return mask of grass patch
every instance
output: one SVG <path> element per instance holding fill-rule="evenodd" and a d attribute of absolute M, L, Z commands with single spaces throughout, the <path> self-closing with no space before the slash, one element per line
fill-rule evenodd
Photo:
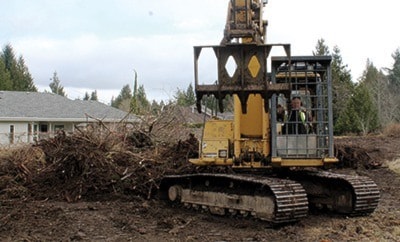
<path fill-rule="evenodd" d="M 398 174 L 400 174 L 400 157 L 399 159 L 389 162 L 388 161 L 388 165 L 389 169 L 390 169 Z"/>
<path fill-rule="evenodd" d="M 400 137 L 400 123 L 392 123 L 394 124 L 390 124 L 385 127 L 383 131 L 383 134 L 390 137 Z"/>

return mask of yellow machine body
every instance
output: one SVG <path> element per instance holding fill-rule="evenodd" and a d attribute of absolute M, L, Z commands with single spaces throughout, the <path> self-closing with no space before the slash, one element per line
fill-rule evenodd
<path fill-rule="evenodd" d="M 258 94 L 252 94 L 248 96 L 246 113 L 242 113 L 241 102 L 237 95 L 234 95 L 234 111 L 233 120 L 211 120 L 206 122 L 200 142 L 199 152 L 200 156 L 195 159 L 189 159 L 192 163 L 200 166 L 213 165 L 227 165 L 236 168 L 256 168 L 289 167 L 322 166 L 326 164 L 338 162 L 337 158 L 326 153 L 317 155 L 317 142 L 322 138 L 314 134 L 300 135 L 288 135 L 282 134 L 282 127 L 283 123 L 277 122 L 273 125 L 271 112 L 277 110 L 264 107 L 265 103 L 262 96 Z M 301 87 L 291 92 L 302 96 L 304 101 L 310 106 L 313 101 L 312 98 L 316 96 L 314 92 Z M 304 80 L 308 78 L 312 80 L 319 80 L 320 76 L 314 73 L 294 72 L 290 77 L 300 83 L 305 82 L 300 80 Z M 271 153 L 272 139 L 276 139 L 276 146 L 278 151 L 275 155 Z M 282 73 L 276 74 L 276 80 L 282 80 L 288 77 Z M 273 138 L 272 129 L 276 129 L 276 134 Z"/>
<path fill-rule="evenodd" d="M 230 0 L 224 36 L 219 46 L 194 46 L 194 65 L 196 101 L 197 111 L 202 112 L 202 96 L 213 96 L 218 101 L 219 111 L 224 112 L 224 98 L 233 95 L 234 103 L 233 119 L 229 120 L 210 120 L 204 123 L 203 133 L 199 139 L 199 156 L 188 161 L 199 166 L 209 166 L 203 173 L 200 168 L 195 173 L 165 176 L 160 185 L 161 196 L 174 203 L 198 210 L 207 211 L 213 214 L 244 217 L 250 216 L 277 224 L 286 224 L 307 217 L 309 207 L 318 208 L 325 208 L 338 213 L 353 215 L 363 215 L 372 213 L 378 205 L 380 195 L 378 187 L 367 177 L 338 174 L 310 169 L 305 167 L 319 167 L 339 161 L 334 157 L 331 67 L 332 56 L 291 56 L 290 44 L 266 44 L 266 22 L 262 17 L 263 8 L 267 1 L 255 0 Z M 216 59 L 217 79 L 205 80 L 201 79 L 199 62 L 204 48 L 213 51 Z M 271 49 L 276 46 L 283 47 L 286 56 L 269 56 Z M 227 166 L 233 169 L 212 169 L 211 166 Z M 282 167 L 296 169 L 273 169 Z"/>
<path fill-rule="evenodd" d="M 203 134 L 203 140 L 200 144 L 200 158 L 189 159 L 191 163 L 201 166 L 214 165 L 232 166 L 235 168 L 261 168 L 276 167 L 280 166 L 284 167 L 307 166 L 322 166 L 325 164 L 338 162 L 337 158 L 333 157 L 315 158 L 306 158 L 302 159 L 296 158 L 283 158 L 279 156 L 272 157 L 268 166 L 250 156 L 248 161 L 239 164 L 235 164 L 234 159 L 244 154 L 252 154 L 261 153 L 266 157 L 270 156 L 270 142 L 268 113 L 260 112 L 264 108 L 258 108 L 248 112 L 246 115 L 239 112 L 235 112 L 235 120 L 210 120 L 205 123 Z M 261 97 L 254 96 L 249 99 L 249 107 L 254 102 L 257 106 L 262 104 Z M 256 112 L 257 109 L 259 112 L 253 115 L 252 111 Z M 241 105 L 236 101 L 236 105 Z M 234 154 L 230 158 L 229 154 Z"/>

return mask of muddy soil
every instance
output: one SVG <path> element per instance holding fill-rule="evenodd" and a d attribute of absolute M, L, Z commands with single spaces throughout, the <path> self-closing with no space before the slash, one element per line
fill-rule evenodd
<path fill-rule="evenodd" d="M 400 176 L 393 167 L 399 167 L 400 159 L 400 137 L 372 136 L 370 137 L 350 137 L 340 138 L 335 141 L 339 145 L 350 146 L 355 155 L 349 165 L 333 169 L 335 172 L 361 175 L 371 177 L 379 186 L 381 193 L 381 199 L 378 207 L 373 214 L 363 217 L 349 217 L 326 213 L 311 212 L 309 216 L 299 222 L 278 227 L 273 227 L 269 223 L 249 218 L 245 219 L 218 216 L 171 206 L 167 202 L 159 200 L 152 196 L 148 198 L 140 194 L 125 192 L 123 196 L 115 196 L 107 190 L 102 197 L 99 193 L 92 197 L 89 195 L 68 201 L 67 196 L 22 196 L 21 191 L 9 192 L 0 191 L 0 241 L 400 241 Z M 59 194 L 60 186 L 54 186 L 55 191 L 46 191 L 46 194 Z M 26 189 L 35 189 L 35 185 Z M 52 187 L 50 183 L 47 189 Z"/>

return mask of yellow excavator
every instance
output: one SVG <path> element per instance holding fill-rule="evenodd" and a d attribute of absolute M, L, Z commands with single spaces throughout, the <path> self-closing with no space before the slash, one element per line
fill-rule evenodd
<path fill-rule="evenodd" d="M 266 30 L 267 22 L 261 17 L 267 1 L 247 0 L 229 0 L 228 15 L 223 38 L 219 46 L 194 46 L 195 78 L 195 89 L 199 113 L 202 109 L 201 101 L 203 96 L 213 95 L 218 101 L 220 111 L 223 112 L 223 100 L 228 95 L 234 98 L 234 111 L 232 120 L 215 119 L 205 122 L 203 133 L 199 140 L 199 158 L 189 160 L 195 165 L 212 167 L 224 166 L 229 167 L 235 172 L 223 173 L 207 173 L 176 175 L 170 175 L 163 178 L 160 188 L 163 197 L 189 208 L 206 210 L 214 214 L 236 216 L 249 216 L 279 224 L 296 221 L 306 216 L 310 207 L 325 208 L 335 212 L 350 215 L 366 215 L 372 213 L 378 205 L 380 194 L 377 185 L 368 177 L 339 174 L 328 172 L 321 168 L 337 163 L 338 159 L 334 157 L 331 67 L 331 56 L 291 56 L 290 44 L 266 44 Z M 210 84 L 199 83 L 199 60 L 204 49 L 211 49 L 216 58 L 218 79 Z M 268 57 L 273 47 L 283 47 L 285 56 Z M 294 108 L 295 99 L 301 104 L 301 108 Z"/>

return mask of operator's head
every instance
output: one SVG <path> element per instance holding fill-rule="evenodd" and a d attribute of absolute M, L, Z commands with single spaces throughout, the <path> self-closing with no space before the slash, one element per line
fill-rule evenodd
<path fill-rule="evenodd" d="M 300 97 L 296 96 L 292 98 L 291 103 L 292 110 L 296 110 L 300 109 L 300 108 L 302 104 Z"/>

